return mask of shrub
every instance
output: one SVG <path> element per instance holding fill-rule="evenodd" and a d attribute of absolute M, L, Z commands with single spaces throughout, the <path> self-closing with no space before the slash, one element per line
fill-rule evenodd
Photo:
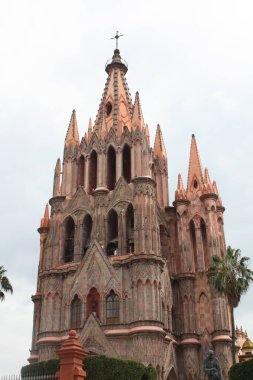
<path fill-rule="evenodd" d="M 234 365 L 230 368 L 229 375 L 229 379 L 232 380 L 249 380 L 253 379 L 253 360 L 251 359 Z"/>
<path fill-rule="evenodd" d="M 52 360 L 34 363 L 24 366 L 21 369 L 21 378 L 30 377 L 41 375 L 45 375 L 54 374 L 59 370 L 59 359 L 50 359 Z"/>
<path fill-rule="evenodd" d="M 87 372 L 87 380 L 156 380 L 156 372 L 153 368 L 145 367 L 142 363 L 128 360 L 123 360 L 114 358 L 110 358 L 105 356 L 89 355 L 84 359 L 84 368 Z M 59 359 L 54 359 L 44 362 L 32 363 L 21 368 L 21 377 L 23 378 L 44 375 L 55 374 L 59 369 Z"/>
<path fill-rule="evenodd" d="M 123 360 L 101 356 L 86 356 L 84 363 L 84 368 L 87 372 L 87 380 L 146 380 L 156 380 L 156 372 L 153 368 L 145 367 L 142 363 L 128 360 Z"/>

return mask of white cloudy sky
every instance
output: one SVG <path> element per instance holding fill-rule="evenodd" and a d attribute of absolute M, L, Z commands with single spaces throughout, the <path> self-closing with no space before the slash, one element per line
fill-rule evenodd
<path fill-rule="evenodd" d="M 128 82 L 133 98 L 135 90 L 139 90 L 145 121 L 149 124 L 152 138 L 157 123 L 161 124 L 166 144 L 169 163 L 170 198 L 172 203 L 179 171 L 186 180 L 191 134 L 195 132 L 203 165 L 208 167 L 212 179 L 216 179 L 226 210 L 225 217 L 225 227 L 227 243 L 242 250 L 243 255 L 253 257 L 252 245 L 253 223 L 252 219 L 253 211 L 252 193 L 253 187 L 252 165 L 253 137 L 253 25 L 252 21 L 253 7 L 252 1 L 214 0 L 155 0 L 116 0 L 99 1 L 73 0 L 0 0 L 0 109 L 1 215 L 0 264 L 6 267 L 14 288 L 13 296 L 8 295 L 5 302 L 0 304 L 0 374 L 17 373 L 29 355 L 32 327 L 32 303 L 29 298 L 36 290 L 36 275 L 39 251 L 39 236 L 36 231 L 46 203 L 51 196 L 54 165 L 58 156 L 62 157 L 64 139 L 72 109 L 76 108 L 80 135 L 84 134 L 90 116 L 94 121 L 106 78 L 104 67 L 106 60 L 112 56 L 115 43 L 109 39 L 118 30 L 125 35 L 120 41 L 121 54 L 129 63 Z M 252 338 L 253 292 L 252 288 L 243 299 L 236 313 L 236 322 L 247 329 Z"/>

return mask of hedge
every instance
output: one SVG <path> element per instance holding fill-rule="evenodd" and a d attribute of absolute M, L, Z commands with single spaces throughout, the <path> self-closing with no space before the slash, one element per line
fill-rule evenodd
<path fill-rule="evenodd" d="M 235 364 L 230 368 L 229 375 L 229 380 L 252 380 L 253 378 L 253 361 L 252 359 L 250 360 L 244 361 L 240 363 Z"/>
<path fill-rule="evenodd" d="M 87 380 L 146 380 L 156 380 L 156 371 L 152 368 L 146 367 L 141 363 L 133 361 L 127 360 L 123 360 L 101 356 L 86 356 L 84 363 L 84 368 L 87 372 Z"/>
<path fill-rule="evenodd" d="M 87 380 L 156 380 L 156 372 L 153 368 L 145 367 L 142 363 L 128 360 L 124 360 L 95 355 L 89 355 L 84 360 L 84 364 L 83 368 L 87 371 Z M 59 359 L 53 359 L 46 362 L 39 362 L 24 366 L 21 370 L 21 377 L 23 378 L 41 375 L 55 374 L 59 368 Z"/>
<path fill-rule="evenodd" d="M 21 378 L 30 377 L 41 375 L 45 375 L 54 374 L 58 371 L 60 366 L 59 361 L 59 359 L 52 359 L 48 361 L 43 361 L 30 364 L 22 367 L 21 370 Z"/>

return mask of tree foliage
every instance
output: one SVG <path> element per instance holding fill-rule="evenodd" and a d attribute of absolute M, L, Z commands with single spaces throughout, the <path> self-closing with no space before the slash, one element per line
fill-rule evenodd
<path fill-rule="evenodd" d="M 13 289 L 11 284 L 8 278 L 5 274 L 7 273 L 6 268 L 5 270 L 4 266 L 0 266 L 0 301 L 3 301 L 5 298 L 5 293 L 9 292 L 12 293 L 13 293 Z"/>
<path fill-rule="evenodd" d="M 234 249 L 229 246 L 227 246 L 226 256 L 222 258 L 216 255 L 212 257 L 212 262 L 209 271 L 209 281 L 214 287 L 220 295 L 224 295 L 227 299 L 230 307 L 232 327 L 232 343 L 233 363 L 235 363 L 235 341 L 234 308 L 238 306 L 242 295 L 247 292 L 251 282 L 253 281 L 253 272 L 248 267 L 248 257 L 242 257 L 240 249 Z"/>
<path fill-rule="evenodd" d="M 229 375 L 229 380 L 247 380 L 253 379 L 253 359 L 239 363 L 235 364 L 230 368 Z"/>

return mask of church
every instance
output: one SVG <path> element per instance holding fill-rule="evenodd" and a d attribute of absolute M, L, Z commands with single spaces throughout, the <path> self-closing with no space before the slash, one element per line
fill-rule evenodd
<path fill-rule="evenodd" d="M 128 67 L 116 47 L 112 58 L 106 65 L 107 78 L 95 122 L 89 122 L 87 131 L 80 139 L 75 109 L 72 113 L 64 144 L 63 159 L 56 162 L 53 183 L 53 193 L 38 229 L 40 237 L 40 253 L 36 294 L 32 296 L 34 307 L 32 345 L 29 359 L 30 363 L 52 359 L 72 328 L 76 330 L 81 344 L 90 353 L 140 361 L 156 369 L 158 380 L 204 380 L 203 362 L 209 349 L 213 349 L 221 365 L 224 379 L 228 378 L 228 371 L 232 363 L 230 330 L 231 324 L 228 304 L 225 298 L 218 295 L 208 284 L 207 272 L 213 255 L 225 256 L 226 249 L 223 225 L 224 208 L 215 181 L 211 181 L 208 170 L 202 167 L 195 136 L 192 135 L 187 179 L 184 184 L 180 173 L 174 199 L 169 202 L 167 156 L 161 128 L 157 126 L 154 145 L 150 144 L 149 129 L 143 118 L 139 92 L 132 101 L 126 78 Z"/>

